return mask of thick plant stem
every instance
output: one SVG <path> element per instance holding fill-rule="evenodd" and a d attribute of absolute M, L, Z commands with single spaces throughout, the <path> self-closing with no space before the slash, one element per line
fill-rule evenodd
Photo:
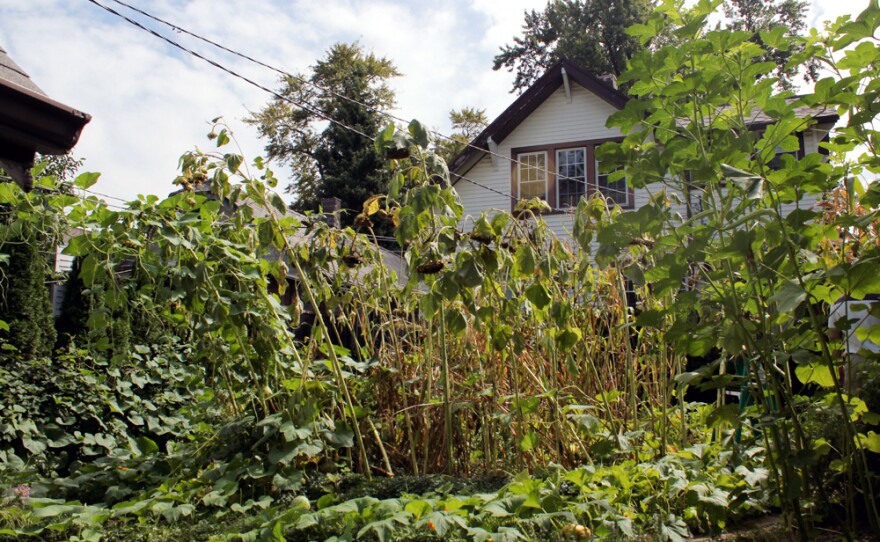
<path fill-rule="evenodd" d="M 395 476 L 386 450 L 379 433 L 372 419 L 368 418 L 368 423 L 376 441 L 381 453 L 385 467 L 387 476 L 391 477 Z"/>
<path fill-rule="evenodd" d="M 368 478 L 372 477 L 370 466 L 363 437 L 360 430 L 353 401 L 342 371 L 340 361 L 331 343 L 327 349 L 338 385 L 343 392 L 346 405 L 345 410 L 349 418 L 359 446 L 365 472 Z M 320 310 L 320 305 L 315 297 L 310 284 L 304 280 L 303 284 L 310 303 L 315 307 L 316 320 L 326 340 L 330 335 L 327 326 Z M 290 258 L 300 277 L 307 277 L 292 252 Z"/>
<path fill-rule="evenodd" d="M 445 447 L 447 464 L 447 472 L 452 473 L 454 470 L 453 458 L 454 454 L 452 408 L 451 401 L 451 387 L 448 356 L 447 341 L 447 336 L 445 322 L 445 308 L 441 306 L 440 321 L 441 351 L 442 359 L 442 364 L 441 368 L 443 383 L 444 417 L 444 430 L 446 443 Z"/>

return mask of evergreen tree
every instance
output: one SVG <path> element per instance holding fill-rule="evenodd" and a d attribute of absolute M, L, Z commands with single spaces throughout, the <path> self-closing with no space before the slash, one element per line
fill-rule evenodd
<path fill-rule="evenodd" d="M 41 252 L 41 244 L 27 227 L 23 227 L 21 235 L 5 243 L 3 249 L 6 263 L 0 266 L 0 318 L 10 327 L 6 334 L 8 343 L 17 348 L 23 357 L 32 358 L 50 355 L 54 346 L 56 337 L 54 323 L 53 307 L 47 284 L 49 277 L 48 261 Z"/>
<path fill-rule="evenodd" d="M 295 196 L 293 208 L 300 211 L 317 210 L 323 197 L 339 197 L 342 201 L 344 224 L 350 224 L 368 197 L 387 191 L 387 178 L 384 163 L 375 151 L 372 140 L 352 132 L 340 124 L 353 128 L 373 138 L 383 126 L 385 120 L 375 111 L 392 108 L 395 94 L 387 85 L 387 79 L 400 75 L 390 59 L 364 53 L 360 45 L 339 43 L 330 48 L 325 59 L 318 61 L 309 76 L 287 77 L 278 92 L 284 99 L 276 97 L 260 111 L 253 114 L 246 120 L 257 127 L 261 136 L 267 140 L 266 151 L 269 157 L 291 168 L 292 178 L 287 190 Z"/>
<path fill-rule="evenodd" d="M 505 45 L 494 59 L 493 69 L 498 70 L 503 67 L 516 74 L 512 92 L 522 92 L 529 87 L 544 71 L 561 58 L 566 58 L 589 72 L 596 74 L 612 73 L 619 76 L 626 68 L 627 61 L 643 48 L 637 39 L 624 32 L 631 25 L 645 22 L 652 9 L 652 2 L 648 0 L 552 0 L 543 11 L 526 11 L 522 36 L 514 38 L 513 45 Z"/>
<path fill-rule="evenodd" d="M 767 51 L 762 60 L 777 63 L 776 74 L 783 89 L 792 89 L 798 72 L 797 67 L 787 67 L 787 63 L 793 55 L 803 50 L 802 46 L 780 49 L 770 47 L 763 42 L 760 33 L 769 31 L 778 26 L 785 26 L 789 30 L 784 34 L 789 37 L 800 35 L 806 28 L 806 14 L 809 3 L 802 0 L 725 0 L 724 5 L 724 14 L 729 20 L 727 26 L 733 30 L 749 32 L 753 34 L 752 41 L 764 47 Z M 815 81 L 818 76 L 818 62 L 814 59 L 805 65 L 805 81 Z"/>
<path fill-rule="evenodd" d="M 87 324 L 92 304 L 91 296 L 85 293 L 85 286 L 79 275 L 82 265 L 82 258 L 75 258 L 71 269 L 66 280 L 59 318 L 56 321 L 57 347 L 62 348 L 67 346 L 79 336 L 84 336 L 88 330 Z"/>
<path fill-rule="evenodd" d="M 111 287 L 106 280 L 87 287 L 79 276 L 82 266 L 82 258 L 76 258 L 66 281 L 59 317 L 55 323 L 57 334 L 57 348 L 63 348 L 74 342 L 80 347 L 85 346 L 98 352 L 113 355 L 125 355 L 129 352 L 131 340 L 133 335 L 143 342 L 150 342 L 157 335 L 151 331 L 151 321 L 133 317 L 131 313 L 138 314 L 136 309 L 131 307 L 125 288 Z M 107 305 L 106 295 L 108 290 L 117 292 L 114 298 L 118 300 L 113 309 Z M 105 324 L 94 330 L 89 328 L 89 320 L 96 317 Z M 136 335 L 133 330 L 135 323 L 139 326 Z M 120 277 L 128 284 L 130 277 Z"/>

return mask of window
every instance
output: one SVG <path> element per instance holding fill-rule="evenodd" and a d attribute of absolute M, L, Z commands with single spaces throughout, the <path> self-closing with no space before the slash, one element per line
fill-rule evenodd
<path fill-rule="evenodd" d="M 558 150 L 556 153 L 557 193 L 557 208 L 563 209 L 577 206 L 580 198 L 586 194 L 587 181 L 586 148 Z"/>
<path fill-rule="evenodd" d="M 774 158 L 766 165 L 773 170 L 778 170 L 782 168 L 782 155 L 791 155 L 796 160 L 800 160 L 805 156 L 804 149 L 803 131 L 797 134 L 799 142 L 799 147 L 797 151 L 789 152 L 784 151 L 780 146 L 778 146 Z"/>
<path fill-rule="evenodd" d="M 531 152 L 518 154 L 518 197 L 522 200 L 535 198 L 539 198 L 547 200 L 548 189 L 548 175 L 547 152 Z"/>
<path fill-rule="evenodd" d="M 610 180 L 611 172 L 605 173 L 600 172 L 600 163 L 596 160 L 596 187 L 606 198 L 623 207 L 630 206 L 629 190 L 626 184 L 625 177 L 615 181 Z"/>
<path fill-rule="evenodd" d="M 595 156 L 596 147 L 608 141 L 620 141 L 619 138 L 574 142 L 511 149 L 511 154 L 515 159 L 511 167 L 511 192 L 520 200 L 535 198 L 544 199 L 554 211 L 563 212 L 577 206 L 581 198 L 585 196 L 589 197 L 598 191 L 615 203 L 624 207 L 632 207 L 633 196 L 624 179 L 610 182 L 608 173 L 600 174 Z M 517 206 L 514 200 L 512 208 Z"/>

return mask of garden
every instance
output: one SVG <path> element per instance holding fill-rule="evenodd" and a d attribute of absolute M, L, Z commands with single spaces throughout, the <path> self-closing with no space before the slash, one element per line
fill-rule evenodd
<path fill-rule="evenodd" d="M 843 342 L 828 333 L 828 308 L 843 295 L 858 300 L 880 292 L 880 187 L 869 181 L 880 168 L 877 117 L 880 9 L 875 2 L 854 19 L 837 21 L 801 40 L 775 30 L 754 36 L 710 25 L 714 2 L 701 2 L 689 10 L 665 1 L 646 23 L 628 32 L 658 45 L 635 56 L 621 79 L 632 99 L 608 121 L 626 135 L 622 142 L 602 145 L 599 158 L 612 177 L 652 191 L 651 203 L 632 210 L 610 207 L 601 196 L 580 200 L 569 239 L 556 238 L 542 221 L 543 201 L 522 201 L 516 211 L 466 217 L 430 131 L 418 122 L 383 129 L 374 142 L 391 175 L 389 192 L 368 199 L 352 227 L 334 228 L 317 215 L 298 218 L 274 190 L 279 182 L 263 159 L 248 160 L 231 150 L 234 138 L 218 118 L 209 137 L 213 150 L 187 152 L 180 158 L 179 191 L 165 198 L 146 194 L 118 209 L 85 192 L 99 177 L 85 172 L 72 180 L 38 175 L 32 193 L 0 182 L 0 540 L 150 541 L 447 540 L 679 540 L 718 536 L 765 515 L 780 518 L 773 539 L 862 539 L 880 531 L 880 370 L 870 356 L 856 388 L 845 381 Z M 822 74 L 810 93 L 797 96 L 774 88 L 774 62 L 761 61 L 767 49 L 794 50 L 789 65 L 821 64 Z M 818 154 L 794 157 L 798 135 L 812 123 L 795 112 L 800 107 L 826 107 L 842 117 Z M 63 243 L 75 262 L 57 321 L 44 285 L 57 280 L 45 257 Z M 372 224 L 389 221 L 407 272 L 387 266 Z M 764 131 L 749 129 L 756 109 L 774 121 Z M 852 330 L 864 342 L 880 330 Z M 700 207 L 677 212 L 698 196 Z"/>

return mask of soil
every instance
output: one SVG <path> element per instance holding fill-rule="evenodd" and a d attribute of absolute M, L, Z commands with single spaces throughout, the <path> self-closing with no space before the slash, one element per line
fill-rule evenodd
<path fill-rule="evenodd" d="M 693 542 L 719 542 L 724 541 L 747 542 L 776 542 L 789 540 L 793 542 L 798 541 L 798 536 L 787 527 L 781 515 L 771 515 L 744 521 L 728 532 L 714 536 L 693 539 Z M 810 540 L 817 542 L 835 542 L 847 539 L 844 531 L 827 528 L 817 528 Z M 857 542 L 880 542 L 880 536 L 864 531 L 851 539 Z"/>

